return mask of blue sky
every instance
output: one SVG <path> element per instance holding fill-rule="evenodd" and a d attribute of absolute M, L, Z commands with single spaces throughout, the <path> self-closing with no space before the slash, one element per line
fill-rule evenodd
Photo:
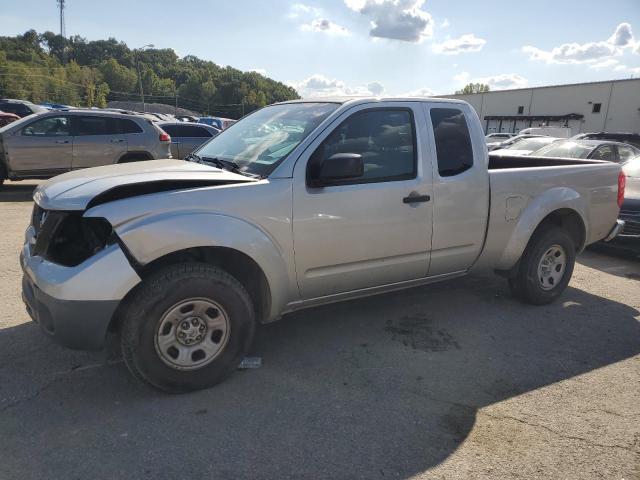
<path fill-rule="evenodd" d="M 67 0 L 66 23 L 67 35 L 78 34 L 89 39 L 118 38 L 133 48 L 151 43 L 160 48 L 173 48 L 180 57 L 189 54 L 244 70 L 258 70 L 273 78 L 295 86 L 304 96 L 334 94 L 447 94 L 470 81 L 482 81 L 497 89 L 615 79 L 640 76 L 640 0 L 537 0 L 532 2 L 459 0 L 201 0 L 195 1 Z M 0 0 L 0 35 L 14 35 L 30 29 L 59 31 L 56 0 Z"/>

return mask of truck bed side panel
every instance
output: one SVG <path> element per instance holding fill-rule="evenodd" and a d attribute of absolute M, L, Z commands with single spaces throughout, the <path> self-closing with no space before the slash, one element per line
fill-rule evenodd
<path fill-rule="evenodd" d="M 617 180 L 620 167 L 616 164 L 610 163 L 582 164 L 578 165 L 490 170 L 491 202 L 489 226 L 484 250 L 474 268 L 492 268 L 500 270 L 507 270 L 514 266 L 522 254 L 531 236 L 542 220 L 554 211 L 562 209 L 570 209 L 580 215 L 586 231 L 586 245 L 599 241 L 607 235 L 615 223 L 618 214 L 617 199 Z"/>

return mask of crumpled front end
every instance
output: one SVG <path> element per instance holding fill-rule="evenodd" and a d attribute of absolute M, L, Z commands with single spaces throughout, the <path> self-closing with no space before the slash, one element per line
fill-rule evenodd
<path fill-rule="evenodd" d="M 119 304 L 124 297 L 140 280 L 124 254 L 109 223 L 103 219 L 83 217 L 82 212 L 46 210 L 35 204 L 31 224 L 27 230 L 20 260 L 23 272 L 22 296 L 31 317 L 48 334 L 58 342 L 70 348 L 93 350 L 103 348 L 108 327 Z"/>

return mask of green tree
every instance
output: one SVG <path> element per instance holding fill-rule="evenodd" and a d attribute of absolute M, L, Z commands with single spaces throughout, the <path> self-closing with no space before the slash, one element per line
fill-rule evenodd
<path fill-rule="evenodd" d="M 460 90 L 458 90 L 454 93 L 458 95 L 467 94 L 471 94 L 489 92 L 490 90 L 489 85 L 480 83 L 470 83 L 466 85 Z"/>

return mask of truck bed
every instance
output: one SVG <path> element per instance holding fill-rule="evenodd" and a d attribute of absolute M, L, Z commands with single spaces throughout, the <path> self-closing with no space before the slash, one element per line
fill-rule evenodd
<path fill-rule="evenodd" d="M 520 250 L 516 247 L 519 243 L 526 242 L 542 219 L 548 214 L 550 209 L 565 208 L 577 211 L 581 216 L 586 229 L 585 245 L 601 240 L 608 234 L 613 226 L 609 220 L 617 216 L 617 197 L 619 164 L 595 160 L 548 158 L 542 157 L 495 156 L 489 155 L 489 172 L 490 194 L 489 220 L 484 250 L 476 264 L 477 268 L 487 267 L 508 270 L 518 261 Z M 512 253 L 518 251 L 517 256 Z"/>

